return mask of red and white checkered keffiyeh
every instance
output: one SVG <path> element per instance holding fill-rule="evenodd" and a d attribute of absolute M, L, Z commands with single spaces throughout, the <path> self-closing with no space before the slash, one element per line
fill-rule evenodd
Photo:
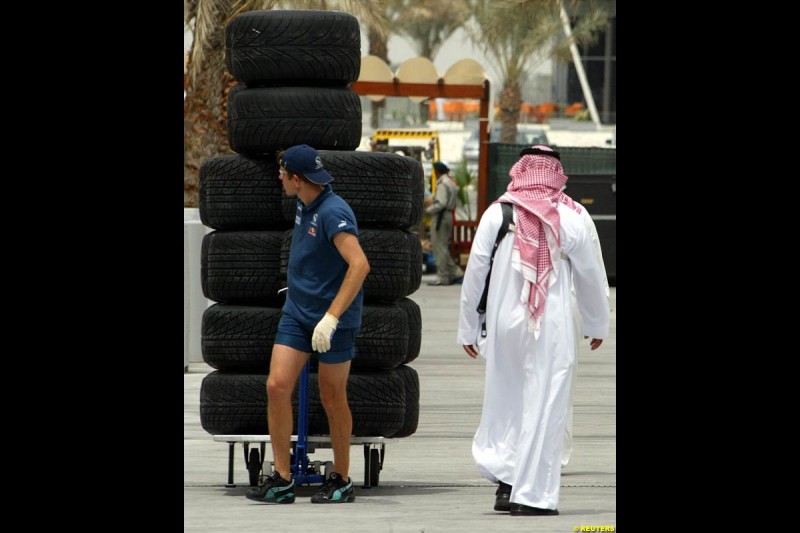
<path fill-rule="evenodd" d="M 526 303 L 530 314 L 528 318 L 528 328 L 538 339 L 548 288 L 556 278 L 555 266 L 560 257 L 560 238 L 559 233 L 560 219 L 557 208 L 559 201 L 572 202 L 562 191 L 567 179 L 560 161 L 554 157 L 539 155 L 523 155 L 512 167 L 509 172 L 511 179 L 506 192 L 495 202 L 507 202 L 517 206 L 517 222 L 512 255 L 513 264 L 518 265 L 525 281 L 520 302 Z M 532 147 L 545 151 L 552 151 L 548 146 L 537 145 Z"/>

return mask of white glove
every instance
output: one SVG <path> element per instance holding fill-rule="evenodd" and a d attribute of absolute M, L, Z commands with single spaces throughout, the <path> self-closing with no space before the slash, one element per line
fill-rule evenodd
<path fill-rule="evenodd" d="M 329 350 L 331 345 L 330 341 L 338 325 L 338 319 L 334 316 L 328 313 L 323 317 L 319 322 L 315 328 L 312 337 L 312 349 L 319 353 L 323 353 Z"/>

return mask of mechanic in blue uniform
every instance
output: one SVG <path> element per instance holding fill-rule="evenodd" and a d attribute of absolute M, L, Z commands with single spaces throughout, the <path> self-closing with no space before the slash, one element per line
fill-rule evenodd
<path fill-rule="evenodd" d="M 357 222 L 351 207 L 339 196 L 334 193 L 330 184 L 333 178 L 324 168 L 318 152 L 307 144 L 290 147 L 280 157 L 280 179 L 287 195 L 298 198 L 288 266 L 288 290 L 272 353 L 270 371 L 267 381 L 268 406 L 267 413 L 275 469 L 259 486 L 248 489 L 247 498 L 264 503 L 293 503 L 295 498 L 290 461 L 290 442 L 293 426 L 291 397 L 299 376 L 312 351 L 318 353 L 320 397 L 328 418 L 334 465 L 320 492 L 311 497 L 311 503 L 344 503 L 354 501 L 353 484 L 349 476 L 349 452 L 352 417 L 347 401 L 346 390 L 351 363 L 355 355 L 354 342 L 360 328 L 363 303 L 363 283 L 371 268 L 359 243 Z"/>

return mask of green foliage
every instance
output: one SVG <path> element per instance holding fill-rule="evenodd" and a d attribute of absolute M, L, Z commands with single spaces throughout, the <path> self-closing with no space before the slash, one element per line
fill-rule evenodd
<path fill-rule="evenodd" d="M 507 142 L 512 136 L 519 118 L 519 107 L 521 103 L 520 89 L 522 84 L 541 62 L 549 57 L 560 58 L 568 51 L 571 43 L 586 45 L 595 41 L 607 21 L 607 15 L 596 0 L 471 0 L 474 18 L 465 25 L 465 30 L 473 42 L 480 47 L 490 61 L 490 66 L 501 78 L 498 102 L 501 110 L 499 119 L 503 124 L 501 139 Z M 561 16 L 562 6 L 567 16 L 578 20 L 571 23 L 571 38 L 567 38 Z"/>
<path fill-rule="evenodd" d="M 558 0 L 473 0 L 474 20 L 465 26 L 465 30 L 475 44 L 479 46 L 487 56 L 494 61 L 494 67 L 504 81 L 515 83 L 524 80 L 528 72 L 534 70 L 536 65 L 545 59 L 556 55 L 572 41 L 585 45 L 596 40 L 597 33 L 606 24 L 607 14 L 593 1 L 579 1 L 566 2 L 572 13 L 580 12 L 579 22 L 572 27 L 572 40 L 566 38 L 560 16 L 562 2 Z"/>
<path fill-rule="evenodd" d="M 395 1 L 393 18 L 392 22 L 394 31 L 408 39 L 418 55 L 434 59 L 441 46 L 450 36 L 453 32 L 462 27 L 471 14 L 466 0 L 406 0 L 402 2 Z"/>

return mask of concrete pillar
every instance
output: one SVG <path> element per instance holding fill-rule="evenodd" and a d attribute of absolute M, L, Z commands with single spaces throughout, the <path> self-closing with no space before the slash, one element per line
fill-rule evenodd
<path fill-rule="evenodd" d="M 190 307 L 189 303 L 190 297 L 189 291 L 190 285 L 190 264 L 188 256 L 188 227 L 185 222 L 183 235 L 184 245 L 184 372 L 188 371 L 190 361 L 189 356 L 189 325 Z"/>
<path fill-rule="evenodd" d="M 201 223 L 198 208 L 184 208 L 184 313 L 185 367 L 187 358 L 189 362 L 203 362 L 201 344 L 201 337 L 202 317 L 207 307 L 213 303 L 203 295 L 201 280 L 201 255 L 202 241 L 205 234 L 212 231 Z"/>

